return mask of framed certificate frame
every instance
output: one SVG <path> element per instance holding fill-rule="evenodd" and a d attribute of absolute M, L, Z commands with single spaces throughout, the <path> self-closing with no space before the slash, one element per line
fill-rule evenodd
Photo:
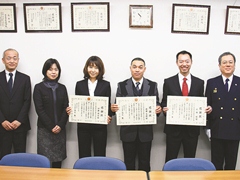
<path fill-rule="evenodd" d="M 225 34 L 236 34 L 240 35 L 240 7 L 238 6 L 227 6 L 226 16 L 225 29 Z"/>
<path fill-rule="evenodd" d="M 172 33 L 185 33 L 204 34 L 209 34 L 209 30 L 210 12 L 210 6 L 205 5 L 201 5 L 181 4 L 173 4 L 172 9 L 172 30 L 171 28 Z"/>
<path fill-rule="evenodd" d="M 153 26 L 153 6 L 151 5 L 130 5 L 129 8 L 129 27 L 138 28 L 152 28 Z"/>
<path fill-rule="evenodd" d="M 0 3 L 0 33 L 3 32 L 17 32 L 16 15 L 16 5 L 12 3 L 8 4 L 4 4 Z"/>
<path fill-rule="evenodd" d="M 71 11 L 72 27 L 72 31 L 110 31 L 110 17 L 109 12 L 110 14 L 109 6 L 109 2 L 96 2 L 98 3 L 92 2 L 87 2 L 89 3 L 83 2 L 85 3 L 71 3 Z"/>
<path fill-rule="evenodd" d="M 61 3 L 25 3 L 23 4 L 24 10 L 25 30 L 25 32 L 62 32 L 62 26 L 61 7 Z"/>

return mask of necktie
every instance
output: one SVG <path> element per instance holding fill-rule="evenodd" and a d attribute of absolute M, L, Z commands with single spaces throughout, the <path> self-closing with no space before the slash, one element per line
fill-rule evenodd
<path fill-rule="evenodd" d="M 184 96 L 188 96 L 188 86 L 186 82 L 187 78 L 183 78 L 182 91 L 182 95 Z"/>
<path fill-rule="evenodd" d="M 13 78 L 12 79 L 13 74 L 11 73 L 9 73 L 10 78 L 9 79 L 8 83 L 10 94 L 12 92 Z"/>
<path fill-rule="evenodd" d="M 139 96 L 139 94 L 140 89 L 139 88 L 140 82 L 136 82 L 136 89 L 138 93 Z"/>
<path fill-rule="evenodd" d="M 225 81 L 225 88 L 228 93 L 229 88 L 228 87 L 228 82 L 229 80 L 228 77 Z"/>

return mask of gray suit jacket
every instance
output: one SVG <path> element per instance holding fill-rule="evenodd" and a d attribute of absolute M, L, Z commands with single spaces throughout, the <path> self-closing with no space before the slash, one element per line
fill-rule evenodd
<path fill-rule="evenodd" d="M 137 137 L 137 134 L 141 142 L 147 142 L 152 140 L 153 138 L 153 134 L 152 125 L 133 125 L 129 126 L 121 126 L 120 133 L 120 137 L 122 141 L 126 142 L 130 142 L 134 141 Z M 159 102 L 158 91 L 157 87 L 157 83 L 144 78 L 143 80 L 142 89 L 142 96 L 156 96 L 156 105 L 160 105 Z M 118 85 L 116 97 L 133 97 L 134 95 L 132 78 L 131 78 L 119 83 L 118 84 Z"/>

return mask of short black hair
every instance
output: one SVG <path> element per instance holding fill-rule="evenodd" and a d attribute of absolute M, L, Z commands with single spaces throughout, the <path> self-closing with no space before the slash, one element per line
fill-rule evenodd
<path fill-rule="evenodd" d="M 221 63 L 222 57 L 224 56 L 231 55 L 233 57 L 234 61 L 235 64 L 236 62 L 236 60 L 235 55 L 230 52 L 226 52 L 222 53 L 219 57 L 218 60 L 219 66 Z"/>
<path fill-rule="evenodd" d="M 59 63 L 56 59 L 50 58 L 46 60 L 44 64 L 42 69 L 42 73 L 44 77 L 43 79 L 44 81 L 48 79 L 47 74 L 46 76 L 47 71 L 51 68 L 53 64 L 57 64 L 56 65 L 59 71 L 58 78 L 57 76 L 56 81 L 58 81 L 60 77 L 61 73 L 61 68 Z"/>
<path fill-rule="evenodd" d="M 145 67 L 145 62 L 142 58 L 138 57 L 137 57 L 135 58 L 131 61 L 131 66 L 132 64 L 132 62 L 136 60 L 138 61 L 142 61 L 144 64 Z"/>
<path fill-rule="evenodd" d="M 178 52 L 176 56 L 176 63 L 178 60 L 178 58 L 180 54 L 184 54 L 182 55 L 187 54 L 188 54 L 192 62 L 192 54 L 189 52 L 185 50 L 181 50 L 183 51 Z"/>

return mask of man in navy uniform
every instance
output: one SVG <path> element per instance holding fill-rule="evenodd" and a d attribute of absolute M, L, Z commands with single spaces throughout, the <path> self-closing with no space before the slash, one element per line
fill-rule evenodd
<path fill-rule="evenodd" d="M 240 87 L 240 77 L 233 75 L 235 68 L 236 57 L 230 52 L 225 52 L 219 56 L 218 63 L 219 61 L 219 68 L 221 72 L 221 75 L 211 79 L 207 81 L 206 91 L 206 95 L 208 103 L 213 108 L 212 113 L 208 115 L 207 128 L 206 132 L 209 134 L 209 138 L 211 138 L 211 159 L 217 170 L 234 170 L 236 166 L 237 157 L 240 137 Z"/>

